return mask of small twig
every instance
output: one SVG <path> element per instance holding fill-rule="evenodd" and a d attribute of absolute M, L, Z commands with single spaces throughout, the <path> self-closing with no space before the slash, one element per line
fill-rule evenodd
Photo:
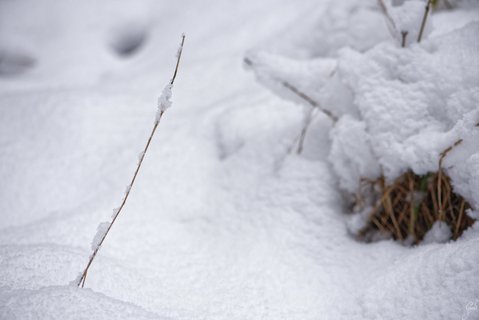
<path fill-rule="evenodd" d="M 378 0 L 378 4 L 387 21 L 389 26 L 393 29 L 394 32 L 398 32 L 397 26 L 396 25 L 394 21 L 390 15 L 387 9 L 387 7 L 383 0 Z"/>
<path fill-rule="evenodd" d="M 314 112 L 318 110 L 319 109 L 313 108 L 308 113 L 304 122 L 299 138 L 297 152 L 299 154 L 301 154 L 303 150 L 305 138 L 308 130 L 313 121 L 314 118 L 317 113 Z"/>
<path fill-rule="evenodd" d="M 173 76 L 171 80 L 170 79 L 170 84 L 173 85 L 176 78 L 179 67 L 180 62 L 183 49 L 184 45 L 185 38 L 185 34 L 182 34 L 181 42 L 177 53 L 177 59 Z"/>
<path fill-rule="evenodd" d="M 296 87 L 285 81 L 282 81 L 281 84 L 310 104 L 312 107 L 316 108 L 322 112 L 331 119 L 333 123 L 336 123 L 338 119 L 337 118 L 336 116 L 332 114 L 332 112 L 328 110 L 321 107 L 320 104 L 298 89 Z"/>
<path fill-rule="evenodd" d="M 78 281 L 77 286 L 83 288 L 85 283 L 88 272 L 89 269 L 98 252 L 110 230 L 124 207 L 130 194 L 132 188 L 135 182 L 140 169 L 153 137 L 157 129 L 165 110 L 160 110 L 158 115 L 155 120 L 153 128 L 150 134 L 144 149 L 142 153 L 140 154 L 140 158 L 132 179 L 130 183 L 127 188 L 125 196 L 122 201 L 120 207 L 116 210 L 112 220 L 109 224 L 107 229 L 103 234 L 100 241 L 95 247 L 83 272 L 79 280 Z M 177 56 L 177 60 L 175 68 L 174 73 L 170 81 L 170 85 L 173 85 L 177 75 L 183 47 L 185 38 L 185 36 L 183 33 L 181 42 Z"/>
<path fill-rule="evenodd" d="M 440 153 L 439 164 L 438 163 L 440 170 L 442 168 L 442 164 L 444 159 L 449 153 L 451 151 L 456 147 L 462 143 L 463 141 L 463 139 L 459 139 L 456 141 L 450 146 L 444 150 Z"/>
<path fill-rule="evenodd" d="M 299 89 L 288 82 L 278 78 L 272 78 L 277 81 L 283 86 L 293 93 L 300 97 L 301 98 L 313 107 L 316 108 L 322 112 L 331 119 L 334 123 L 337 122 L 338 118 L 330 111 L 321 107 L 319 103 L 300 90 Z M 249 66 L 254 67 L 254 64 L 248 57 L 244 58 L 244 63 Z"/>
<path fill-rule="evenodd" d="M 404 48 L 406 45 L 406 41 L 408 33 L 407 31 L 402 31 L 401 33 L 402 39 L 401 46 Z"/>
<path fill-rule="evenodd" d="M 420 29 L 417 40 L 418 44 L 421 41 L 422 37 L 425 27 L 427 19 L 430 9 L 432 2 L 432 0 L 427 0 L 427 3 L 425 7 L 424 15 L 422 20 Z"/>
<path fill-rule="evenodd" d="M 280 83 L 284 87 L 290 91 L 298 96 L 305 101 L 312 107 L 313 107 L 306 117 L 303 126 L 299 135 L 295 140 L 292 146 L 288 149 L 288 153 L 292 152 L 294 145 L 298 140 L 298 146 L 297 153 L 300 154 L 303 149 L 305 137 L 314 117 L 318 113 L 314 113 L 314 111 L 318 110 L 325 114 L 333 123 L 337 122 L 338 118 L 330 111 L 321 107 L 319 103 L 293 85 L 288 82 L 283 80 L 276 77 L 270 77 L 272 78 Z M 254 67 L 253 61 L 246 57 L 244 59 L 244 63 L 250 67 Z M 331 72 L 330 77 L 334 75 L 336 71 L 336 68 Z"/>
<path fill-rule="evenodd" d="M 462 199 L 459 211 L 459 215 L 457 221 L 454 232 L 454 237 L 456 237 L 457 238 L 459 233 L 459 229 L 461 225 L 465 207 L 465 201 L 466 200 Z"/>
<path fill-rule="evenodd" d="M 392 204 L 390 196 L 390 192 L 388 192 L 384 202 L 383 204 L 385 210 L 389 216 L 393 224 L 397 238 L 400 240 L 403 240 L 403 237 L 401 233 L 399 225 L 394 214 L 393 204 Z"/>
<path fill-rule="evenodd" d="M 443 180 L 442 173 L 442 164 L 444 159 L 452 149 L 461 144 L 463 140 L 459 139 L 452 145 L 447 148 L 442 152 L 441 152 L 438 165 L 437 192 L 437 198 L 439 210 L 439 220 L 444 220 L 444 211 L 442 201 L 442 178 Z"/>
<path fill-rule="evenodd" d="M 414 238 L 414 241 L 418 240 L 417 239 L 415 232 L 416 215 L 416 211 L 417 205 L 414 200 L 415 181 L 414 180 L 411 173 L 409 173 L 407 177 L 408 177 L 409 194 L 411 195 L 410 204 L 410 218 L 409 225 L 408 234 Z"/>

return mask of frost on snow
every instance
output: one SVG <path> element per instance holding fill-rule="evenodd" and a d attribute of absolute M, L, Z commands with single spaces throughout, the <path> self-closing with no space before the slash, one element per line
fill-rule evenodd
<path fill-rule="evenodd" d="M 97 231 L 91 243 L 91 249 L 94 250 L 99 246 L 110 225 L 110 222 L 103 222 L 99 224 L 97 228 Z"/>
<path fill-rule="evenodd" d="M 452 233 L 450 228 L 445 222 L 441 221 L 435 221 L 432 227 L 425 235 L 423 241 L 424 244 L 433 243 L 442 243 L 447 242 L 450 238 Z"/>

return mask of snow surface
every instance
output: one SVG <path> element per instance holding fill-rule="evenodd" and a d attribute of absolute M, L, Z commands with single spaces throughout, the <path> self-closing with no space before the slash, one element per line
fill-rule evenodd
<path fill-rule="evenodd" d="M 425 1 L 417 0 L 408 0 L 397 6 L 392 7 L 388 7 L 388 12 L 391 18 L 394 23 L 394 27 L 390 30 L 392 34 L 396 39 L 398 43 L 402 43 L 403 34 L 405 34 L 405 45 L 409 46 L 417 41 L 419 34 L 422 21 L 424 16 L 425 6 Z M 431 31 L 431 24 L 432 20 L 429 13 L 422 36 L 422 39 L 426 38 Z"/>
<path fill-rule="evenodd" d="M 423 242 L 427 244 L 430 243 L 442 243 L 447 242 L 450 238 L 452 233 L 450 228 L 445 222 L 441 221 L 436 221 L 431 228 L 426 234 L 424 237 Z"/>
<path fill-rule="evenodd" d="M 475 225 L 456 242 L 407 248 L 388 240 L 370 244 L 359 243 L 350 236 L 346 226 L 350 218 L 343 191 L 354 190 L 359 176 L 375 176 L 381 168 L 391 179 L 411 165 L 420 172 L 435 168 L 438 153 L 462 136 L 464 142 L 444 161 L 458 189 L 476 208 L 479 203 L 479 156 L 477 152 L 477 133 L 471 131 L 477 121 L 478 82 L 478 8 L 472 4 L 454 11 L 436 13 L 438 25 L 420 45 L 411 44 L 405 51 L 388 33 L 386 23 L 375 1 L 283 1 L 277 0 L 224 2 L 220 0 L 160 2 L 151 0 L 99 1 L 16 0 L 0 1 L 0 77 L 0 216 L 0 319 L 460 319 L 479 319 L 479 312 L 465 308 L 479 298 L 479 233 Z M 145 144 L 155 115 L 158 90 L 171 76 L 178 40 L 183 31 L 187 37 L 175 89 L 175 106 L 167 110 L 149 150 L 129 200 L 91 267 L 84 290 L 68 285 L 88 262 L 91 240 L 100 221 L 108 220 L 137 164 L 137 151 Z M 340 118 L 334 126 L 326 116 L 318 116 L 312 125 L 302 155 L 287 154 L 303 124 L 306 104 L 275 84 L 274 77 L 288 78 Z M 245 54 L 261 65 L 260 81 L 280 94 L 281 98 L 262 87 L 241 63 Z"/>
<path fill-rule="evenodd" d="M 94 250 L 98 247 L 99 247 L 101 242 L 109 227 L 111 223 L 109 222 L 102 222 L 97 226 L 97 230 L 95 235 L 91 243 L 91 249 Z"/>
<path fill-rule="evenodd" d="M 172 90 L 173 84 L 169 84 L 164 87 L 164 88 L 158 100 L 158 110 L 156 118 L 157 121 L 159 119 L 159 115 L 160 113 L 165 111 L 169 108 L 171 107 L 172 103 L 171 99 L 172 97 Z"/>

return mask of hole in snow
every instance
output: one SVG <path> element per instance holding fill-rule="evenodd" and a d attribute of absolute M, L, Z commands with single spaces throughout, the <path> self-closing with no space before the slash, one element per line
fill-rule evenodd
<path fill-rule="evenodd" d="M 31 57 L 27 54 L 13 50 L 5 49 L 0 49 L 0 76 L 13 76 L 24 72 L 31 68 L 35 65 L 35 59 Z"/>
<path fill-rule="evenodd" d="M 146 27 L 142 25 L 134 24 L 128 24 L 117 29 L 111 43 L 112 50 L 119 56 L 124 57 L 129 57 L 133 55 L 139 51 L 146 41 L 147 35 Z"/>

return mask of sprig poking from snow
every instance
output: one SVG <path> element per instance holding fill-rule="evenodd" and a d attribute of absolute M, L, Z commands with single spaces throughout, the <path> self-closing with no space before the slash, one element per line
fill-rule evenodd
<path fill-rule="evenodd" d="M 318 114 L 318 111 L 326 115 L 332 122 L 334 125 L 337 121 L 338 117 L 329 110 L 325 108 L 318 102 L 289 82 L 273 75 L 267 74 L 268 78 L 276 82 L 293 94 L 300 98 L 308 104 L 311 108 L 306 115 L 304 119 L 301 131 L 297 138 L 294 141 L 294 145 L 297 143 L 297 153 L 301 154 L 303 149 L 305 137 L 314 117 Z M 257 68 L 255 63 L 250 57 L 245 57 L 244 60 L 245 65 L 253 69 L 257 76 L 263 72 Z M 334 75 L 336 71 L 336 68 L 330 73 L 330 77 Z M 288 149 L 288 154 L 292 151 L 294 146 L 290 146 L 292 147 Z"/>
<path fill-rule="evenodd" d="M 159 122 L 162 115 L 167 109 L 171 107 L 172 103 L 171 99 L 172 97 L 172 90 L 177 73 L 184 45 L 185 36 L 186 35 L 182 34 L 182 39 L 176 55 L 177 61 L 175 68 L 174 73 L 170 81 L 164 88 L 158 100 L 158 110 L 156 116 L 155 123 Z"/>
<path fill-rule="evenodd" d="M 432 0 L 427 0 L 427 4 L 426 4 L 422 21 L 417 40 L 417 42 L 420 42 L 422 38 L 423 33 L 426 25 L 427 18 L 429 14 L 432 3 Z"/>
<path fill-rule="evenodd" d="M 309 105 L 313 108 L 316 108 L 327 116 L 334 124 L 338 120 L 337 116 L 333 114 L 330 110 L 322 107 L 319 102 L 316 101 L 293 85 L 287 81 L 271 76 L 275 82 L 276 81 L 290 92 L 299 97 L 303 100 Z M 259 71 L 255 69 L 255 63 L 249 57 L 245 57 L 243 61 L 244 61 L 245 65 L 253 69 L 253 71 L 257 73 Z"/>
<path fill-rule="evenodd" d="M 390 32 L 393 37 L 397 32 L 398 34 L 398 29 L 394 20 L 389 13 L 388 9 L 384 1 L 385 0 L 378 0 L 378 4 L 386 20 L 388 28 Z"/>
<path fill-rule="evenodd" d="M 411 44 L 415 41 L 420 42 L 423 36 L 430 32 L 431 30 L 429 23 L 427 23 L 427 18 L 429 14 L 431 5 L 431 0 L 425 0 L 426 2 L 419 0 L 409 0 L 399 4 L 400 5 L 393 5 L 388 1 L 382 0 L 378 0 L 379 6 L 385 17 L 391 35 L 398 40 L 402 47 L 405 47 Z"/>
<path fill-rule="evenodd" d="M 177 60 L 173 76 L 161 94 L 159 100 L 158 109 L 153 128 L 150 134 L 144 149 L 139 156 L 139 161 L 131 181 L 128 185 L 123 199 L 119 208 L 113 210 L 112 221 L 99 224 L 97 231 L 92 241 L 91 246 L 93 251 L 84 270 L 76 280 L 75 278 L 75 282 L 78 287 L 84 287 L 88 271 L 99 250 L 112 227 L 125 205 L 127 201 L 140 169 L 150 144 L 160 122 L 161 118 L 164 113 L 171 105 L 172 88 L 177 75 L 178 69 L 186 35 L 182 34 L 181 42 L 176 56 Z"/>

